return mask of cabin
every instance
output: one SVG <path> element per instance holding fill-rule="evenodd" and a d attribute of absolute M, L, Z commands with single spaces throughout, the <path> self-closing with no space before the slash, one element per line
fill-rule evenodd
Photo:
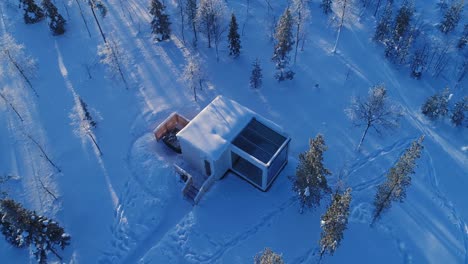
<path fill-rule="evenodd" d="M 194 182 L 198 182 L 197 194 L 206 182 L 212 182 L 221 178 L 230 170 L 241 177 L 254 186 L 263 191 L 267 191 L 288 161 L 288 150 L 290 139 L 279 126 L 236 102 L 222 96 L 218 96 L 195 117 L 189 121 L 174 113 L 171 120 L 177 129 L 164 128 L 164 123 L 159 126 L 159 131 L 164 129 L 178 132 L 175 135 L 178 141 L 177 146 L 180 150 L 184 162 L 190 167 L 190 171 L 196 171 L 197 177 L 203 179 L 193 179 Z M 157 134 L 158 128 L 154 135 L 161 137 L 163 133 Z M 179 171 L 186 172 L 186 170 L 179 167 Z"/>

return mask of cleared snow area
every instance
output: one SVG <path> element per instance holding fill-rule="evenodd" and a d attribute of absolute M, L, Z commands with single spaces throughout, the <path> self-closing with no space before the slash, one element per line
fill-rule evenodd
<path fill-rule="evenodd" d="M 293 69 L 296 73 L 294 80 L 278 83 L 273 77 L 271 20 L 283 12 L 287 1 L 255 1 L 231 0 L 227 2 L 229 9 L 236 13 L 242 35 L 242 52 L 238 60 L 228 57 L 227 42 L 220 43 L 220 61 L 216 62 L 215 48 L 208 49 L 205 38 L 199 35 L 198 52 L 207 77 L 197 103 L 181 76 L 187 58 L 196 53 L 191 45 L 192 36 L 187 26 L 183 43 L 176 1 L 165 1 L 171 16 L 173 34 L 170 41 L 154 44 L 150 29 L 149 0 L 107 0 L 108 14 L 101 22 L 107 37 L 117 43 L 124 54 L 122 64 L 128 87 L 99 60 L 98 51 L 102 41 L 87 4 L 80 1 L 92 36 L 87 33 L 76 1 L 54 1 L 67 22 L 67 33 L 59 37 L 52 36 L 45 21 L 32 25 L 25 25 L 16 0 L 2 0 L 0 4 L 0 34 L 10 33 L 18 43 L 24 44 L 26 53 L 37 60 L 37 71 L 31 82 L 39 97 L 16 75 L 3 75 L 0 79 L 0 90 L 15 106 L 23 118 L 23 123 L 5 102 L 0 101 L 0 175 L 13 175 L 12 179 L 0 187 L 26 207 L 57 220 L 72 237 L 70 245 L 63 253 L 65 263 L 252 263 L 255 254 L 267 246 L 281 253 L 287 263 L 315 263 L 320 233 L 320 217 L 329 201 L 320 208 L 300 214 L 288 177 L 294 175 L 298 154 L 307 149 L 308 139 L 322 133 L 329 148 L 325 155 L 325 164 L 333 173 L 329 182 L 334 188 L 339 179 L 353 188 L 350 221 L 341 245 L 333 256 L 324 258 L 325 263 L 468 263 L 468 133 L 466 128 L 456 128 L 444 121 L 431 122 L 420 113 L 420 106 L 427 97 L 449 86 L 455 99 L 466 95 L 466 79 L 455 88 L 454 76 L 448 75 L 435 79 L 425 74 L 420 81 L 410 78 L 407 68 L 395 66 L 384 58 L 382 47 L 372 41 L 375 22 L 370 13 L 365 13 L 360 20 L 345 26 L 336 54 L 330 52 L 334 45 L 336 30 L 319 8 L 319 0 L 311 1 L 312 16 L 304 51 L 300 51 Z M 291 138 L 289 163 L 268 192 L 261 192 L 235 175 L 229 174 L 214 185 L 197 206 L 193 207 L 180 193 L 183 186 L 171 165 L 181 157 L 155 141 L 151 131 L 173 111 L 192 118 L 219 94 L 232 99 L 281 126 Z M 365 95 L 369 86 L 385 82 L 390 98 L 402 107 L 404 114 L 400 128 L 383 136 L 370 132 L 359 153 L 355 149 L 362 131 L 352 126 L 344 112 L 352 96 Z M 424 150 L 404 203 L 394 205 L 373 228 L 369 227 L 376 187 L 404 150 L 421 134 L 425 135 Z M 102 157 L 88 135 L 81 133 L 76 122 L 78 96 L 84 100 L 98 124 L 93 134 L 102 151 Z M 1 263 L 34 263 L 34 257 L 26 250 L 12 248 L 4 239 L 0 239 Z M 416 10 L 432 25 L 439 20 L 440 14 L 436 7 L 437 0 L 416 0 Z M 258 56 L 263 70 L 263 85 L 258 91 L 248 88 L 251 64 Z M 33 140 L 39 144 L 57 167 L 51 166 Z"/>

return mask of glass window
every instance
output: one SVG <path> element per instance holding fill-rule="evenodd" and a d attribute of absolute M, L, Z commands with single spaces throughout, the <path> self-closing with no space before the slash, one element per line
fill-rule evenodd
<path fill-rule="evenodd" d="M 209 176 L 211 175 L 211 165 L 206 159 L 204 162 L 206 175 Z"/>
<path fill-rule="evenodd" d="M 283 148 L 279 154 L 278 154 L 270 165 L 268 169 L 267 184 L 268 185 L 279 172 L 282 167 L 287 160 L 287 152 L 289 145 L 289 144 Z"/>
<path fill-rule="evenodd" d="M 232 167 L 235 172 L 248 179 L 260 187 L 262 187 L 262 170 L 250 162 L 245 159 L 241 157 L 237 154 L 233 152 L 231 152 L 232 163 Z"/>

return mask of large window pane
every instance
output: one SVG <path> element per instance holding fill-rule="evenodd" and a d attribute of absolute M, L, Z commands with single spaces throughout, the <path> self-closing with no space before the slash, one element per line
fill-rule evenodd
<path fill-rule="evenodd" d="M 262 170 L 256 166 L 240 156 L 233 152 L 231 152 L 232 162 L 232 167 L 234 171 L 238 173 L 247 178 L 260 187 L 262 187 Z"/>
<path fill-rule="evenodd" d="M 288 143 L 281 151 L 277 157 L 276 155 L 276 157 L 270 165 L 268 169 L 267 186 L 279 172 L 279 171 L 287 160 L 287 150 L 289 146 L 289 144 Z"/>

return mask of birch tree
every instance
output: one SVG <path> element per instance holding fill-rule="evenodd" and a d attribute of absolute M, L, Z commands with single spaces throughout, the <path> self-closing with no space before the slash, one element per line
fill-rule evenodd
<path fill-rule="evenodd" d="M 332 53 L 336 53 L 337 48 L 340 38 L 342 29 L 344 25 L 346 17 L 347 17 L 349 12 L 350 12 L 351 6 L 353 4 L 353 0 L 337 0 L 334 2 L 335 8 L 335 13 L 337 13 L 339 21 L 338 26 L 337 35 L 334 46 L 332 50 Z"/>
<path fill-rule="evenodd" d="M 222 33 L 226 30 L 226 6 L 223 0 L 200 0 L 199 9 L 198 7 L 196 19 L 200 32 L 205 35 L 208 41 L 208 48 L 212 48 L 210 47 L 213 40 L 215 42 L 217 55 L 218 57 L 218 48 L 219 42 L 221 38 Z"/>
<path fill-rule="evenodd" d="M 365 128 L 357 148 L 359 150 L 370 128 L 374 128 L 375 131 L 380 134 L 382 129 L 392 129 L 399 126 L 399 119 L 401 116 L 401 112 L 399 108 L 388 101 L 387 91 L 384 85 L 380 84 L 369 89 L 368 98 L 364 99 L 357 97 L 353 97 L 350 107 L 345 110 L 348 117 L 353 123 L 356 126 Z"/>
<path fill-rule="evenodd" d="M 295 26 L 296 27 L 295 44 L 294 63 L 296 63 L 297 57 L 298 48 L 300 41 L 305 41 L 306 33 L 306 25 L 308 22 L 310 18 L 310 12 L 307 0 L 293 0 L 292 5 L 293 14 Z"/>
<path fill-rule="evenodd" d="M 193 93 L 194 99 L 194 101 L 197 101 L 197 88 L 198 86 L 201 91 L 202 89 L 202 84 L 205 78 L 205 74 L 200 63 L 199 58 L 198 56 L 190 56 L 188 59 L 187 63 L 185 66 L 182 77 L 183 80 L 186 81 L 190 89 Z"/>
<path fill-rule="evenodd" d="M 32 58 L 32 57 L 25 53 L 25 48 L 23 44 L 17 43 L 15 39 L 9 34 L 5 34 L 0 40 L 0 61 L 3 65 L 7 65 L 7 67 L 0 67 L 0 76 L 7 74 L 13 76 L 17 75 L 24 80 L 27 85 L 34 93 L 38 98 L 38 94 L 31 82 L 31 79 L 36 75 L 37 67 L 36 60 Z"/>
<path fill-rule="evenodd" d="M 187 22 L 192 29 L 194 37 L 194 38 L 193 42 L 195 46 L 198 40 L 197 35 L 197 9 L 198 9 L 196 0 L 186 0 L 185 6 L 184 10 L 187 18 Z"/>

